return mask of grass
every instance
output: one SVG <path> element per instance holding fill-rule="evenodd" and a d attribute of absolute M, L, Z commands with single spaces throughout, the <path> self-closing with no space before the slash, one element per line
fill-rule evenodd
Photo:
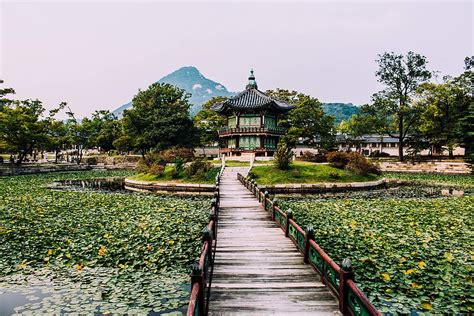
<path fill-rule="evenodd" d="M 231 167 L 248 167 L 250 165 L 248 161 L 238 161 L 226 160 L 225 163 L 226 166 Z"/>
<path fill-rule="evenodd" d="M 264 185 L 285 184 L 294 183 L 303 184 L 307 184 L 325 182 L 358 182 L 378 180 L 379 176 L 370 174 L 366 176 L 358 175 L 350 171 L 338 169 L 324 164 L 317 164 L 313 163 L 296 161 L 291 166 L 290 170 L 280 170 L 271 165 L 267 166 L 254 166 L 250 172 L 255 175 L 257 183 Z"/>
<path fill-rule="evenodd" d="M 214 184 L 217 175 L 220 169 L 215 167 L 212 168 L 202 176 L 187 177 L 184 172 L 182 172 L 174 176 L 173 177 L 174 166 L 166 166 L 165 170 L 163 174 L 159 176 L 151 174 L 145 173 L 140 173 L 134 175 L 128 178 L 132 180 L 145 181 L 155 182 L 172 183 L 181 183 L 204 184 Z"/>

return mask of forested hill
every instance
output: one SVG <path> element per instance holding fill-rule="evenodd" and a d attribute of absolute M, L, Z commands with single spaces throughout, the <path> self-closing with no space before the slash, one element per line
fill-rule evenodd
<path fill-rule="evenodd" d="M 197 68 L 190 66 L 186 67 L 183 67 L 173 72 L 157 81 L 161 83 L 168 83 L 176 86 L 191 94 L 190 102 L 192 105 L 189 113 L 194 116 L 201 108 L 201 105 L 213 97 L 218 96 L 232 97 L 236 93 L 228 91 L 224 85 L 220 83 L 207 78 L 201 74 Z M 350 118 L 352 114 L 356 113 L 360 110 L 358 107 L 350 103 L 323 103 L 324 110 L 327 114 L 335 116 L 335 124 L 339 124 L 343 120 Z M 129 108 L 133 105 L 129 101 L 112 112 L 119 117 L 121 117 L 124 110 Z"/>
<path fill-rule="evenodd" d="M 335 124 L 338 125 L 342 120 L 346 120 L 350 118 L 353 114 L 355 114 L 359 113 L 360 109 L 358 106 L 354 105 L 351 103 L 323 103 L 323 108 L 326 114 L 331 115 L 335 117 Z"/>
<path fill-rule="evenodd" d="M 191 115 L 195 115 L 201 108 L 201 105 L 213 97 L 218 96 L 224 96 L 229 97 L 234 95 L 236 93 L 229 92 L 226 87 L 219 83 L 204 77 L 197 68 L 190 66 L 186 67 L 183 67 L 173 72 L 158 80 L 159 83 L 167 83 L 179 87 L 192 95 L 189 101 L 192 105 L 190 109 Z M 124 110 L 129 108 L 132 106 L 131 102 L 123 105 L 113 111 L 114 114 L 121 117 Z"/>

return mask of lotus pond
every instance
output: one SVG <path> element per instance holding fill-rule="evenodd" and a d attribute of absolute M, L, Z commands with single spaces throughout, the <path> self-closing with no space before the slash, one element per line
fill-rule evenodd
<path fill-rule="evenodd" d="M 189 266 L 199 254 L 201 245 L 200 233 L 208 220 L 211 199 L 200 197 L 185 197 L 161 196 L 141 193 L 107 192 L 88 190 L 52 190 L 47 187 L 56 180 L 75 180 L 127 176 L 132 173 L 123 171 L 107 172 L 95 171 L 91 172 L 60 173 L 7 177 L 0 177 L 0 314 L 32 312 L 42 314 L 56 314 L 74 312 L 84 314 L 104 313 L 121 314 L 140 314 L 184 311 L 189 297 Z"/>
<path fill-rule="evenodd" d="M 350 258 L 355 268 L 356 282 L 381 312 L 392 314 L 469 314 L 473 312 L 474 304 L 473 282 L 474 278 L 474 180 L 472 176 L 405 174 L 391 174 L 383 176 L 416 181 L 411 185 L 394 189 L 324 195 L 314 195 L 301 198 L 284 198 L 279 202 L 284 210 L 291 208 L 298 223 L 304 228 L 311 223 L 315 229 L 315 240 L 336 262 L 340 262 L 345 258 Z M 463 192 L 462 196 L 454 196 L 449 192 Z M 448 191 L 447 197 L 439 193 Z M 441 187 L 437 184 L 450 185 Z"/>

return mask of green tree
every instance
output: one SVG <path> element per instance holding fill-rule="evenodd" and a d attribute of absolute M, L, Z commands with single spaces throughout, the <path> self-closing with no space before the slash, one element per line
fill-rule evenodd
<path fill-rule="evenodd" d="M 21 164 L 25 159 L 27 154 L 32 153 L 34 147 L 46 143 L 45 123 L 40 119 L 45 110 L 40 100 L 25 100 L 23 101 L 13 101 L 5 103 L 0 111 L 0 144 L 5 147 L 4 149 L 18 154 L 17 164 Z"/>
<path fill-rule="evenodd" d="M 209 145 L 215 143 L 219 141 L 218 131 L 226 125 L 226 118 L 222 115 L 216 112 L 211 109 L 212 106 L 218 103 L 223 102 L 228 98 L 219 96 L 211 99 L 202 105 L 202 109 L 194 116 L 193 120 L 195 125 L 199 132 L 200 144 L 203 146 Z"/>
<path fill-rule="evenodd" d="M 419 119 L 420 113 L 420 109 L 414 107 L 412 102 L 415 91 L 421 83 L 425 82 L 431 78 L 431 72 L 426 69 L 427 62 L 424 56 L 410 52 L 405 56 L 398 54 L 385 52 L 377 61 L 379 68 L 376 73 L 379 82 L 385 85 L 385 89 L 373 95 L 374 116 L 381 118 L 386 117 L 387 119 L 385 130 L 390 136 L 398 138 L 399 142 L 399 157 L 400 161 L 404 160 L 403 148 L 405 139 L 413 129 Z"/>
<path fill-rule="evenodd" d="M 145 90 L 139 92 L 133 99 L 131 109 L 125 110 L 123 118 L 124 134 L 131 140 L 130 149 L 140 152 L 144 158 L 145 154 L 151 150 L 160 151 L 174 146 L 179 147 L 194 147 L 198 141 L 198 135 L 192 121 L 189 116 L 189 111 L 190 105 L 188 101 L 189 95 L 183 90 L 169 84 L 158 83 L 154 83 Z"/>
<path fill-rule="evenodd" d="M 334 147 L 335 136 L 334 123 L 334 116 L 325 115 L 321 102 L 317 99 L 299 92 L 278 89 L 276 90 L 267 90 L 266 94 L 277 99 L 294 104 L 295 108 L 287 114 L 283 116 L 279 123 L 280 125 L 288 128 L 288 131 L 283 140 L 291 147 L 294 146 L 299 139 L 302 139 L 307 145 L 327 149 Z"/>

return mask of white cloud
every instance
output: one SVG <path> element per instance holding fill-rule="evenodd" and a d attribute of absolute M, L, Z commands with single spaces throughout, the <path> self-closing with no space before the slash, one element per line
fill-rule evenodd
<path fill-rule="evenodd" d="M 192 88 L 194 90 L 203 88 L 202 87 L 202 85 L 198 84 L 194 84 Z"/>
<path fill-rule="evenodd" d="M 211 89 L 206 89 L 206 91 L 208 94 L 212 94 L 213 93 Z"/>
<path fill-rule="evenodd" d="M 216 85 L 215 88 L 218 90 L 222 90 L 225 88 L 223 86 L 219 84 L 220 85 Z"/>

